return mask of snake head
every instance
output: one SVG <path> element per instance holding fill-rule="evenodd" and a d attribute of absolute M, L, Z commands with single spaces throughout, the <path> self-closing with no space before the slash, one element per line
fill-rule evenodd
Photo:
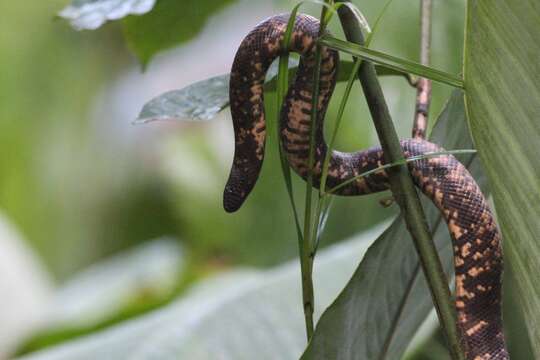
<path fill-rule="evenodd" d="M 223 199 L 223 205 L 226 212 L 231 213 L 237 211 L 242 205 L 253 188 L 257 180 L 262 165 L 262 161 L 250 161 L 243 166 L 239 166 L 233 162 L 233 164 L 230 175 L 224 190 Z"/>

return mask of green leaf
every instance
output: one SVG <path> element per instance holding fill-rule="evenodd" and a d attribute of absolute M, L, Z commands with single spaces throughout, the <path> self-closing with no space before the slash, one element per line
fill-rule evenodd
<path fill-rule="evenodd" d="M 454 87 L 463 88 L 463 81 L 458 77 L 430 67 L 425 66 L 415 62 L 400 58 L 353 43 L 335 38 L 329 35 L 325 35 L 320 39 L 320 43 L 331 48 L 368 60 L 380 65 L 400 72 L 413 74 L 427 78 L 436 81 L 447 84 Z"/>
<path fill-rule="evenodd" d="M 57 292 L 52 317 L 55 324 L 67 324 L 71 325 L 95 323 L 106 319 L 120 310 L 126 304 L 142 294 L 149 298 L 161 296 L 170 292 L 176 285 L 184 264 L 183 250 L 176 239 L 166 238 L 152 240 L 93 265 L 70 278 Z"/>
<path fill-rule="evenodd" d="M 131 16 L 125 19 L 124 24 L 124 33 L 129 46 L 145 67 L 154 55 L 158 52 L 172 47 L 187 41 L 194 37 L 203 27 L 210 15 L 221 9 L 227 4 L 233 2 L 233 0 L 206 0 L 190 1 L 168 0 L 159 0 L 152 11 L 142 16 Z"/>
<path fill-rule="evenodd" d="M 173 90 L 160 95 L 146 103 L 134 123 L 145 123 L 160 120 L 211 120 L 221 111 L 229 106 L 229 74 L 224 74 L 197 82 L 179 90 Z M 277 62 L 274 62 L 268 71 L 265 91 L 276 91 Z M 347 74 L 353 69 L 353 62 L 343 60 L 340 64 L 340 70 L 338 76 L 338 82 L 347 81 Z M 381 67 L 376 69 L 380 76 L 405 76 L 410 83 L 411 80 L 407 76 L 399 72 Z M 289 60 L 289 77 L 293 77 L 297 69 L 298 60 L 291 58 Z"/>
<path fill-rule="evenodd" d="M 376 241 L 369 249 L 350 281 L 332 305 L 325 311 L 317 325 L 315 334 L 302 359 L 333 359 L 337 360 L 352 359 L 399 359 L 416 331 L 428 314 L 432 307 L 431 297 L 422 274 L 414 246 L 401 215 Z M 473 146 L 468 134 L 461 91 L 456 90 L 449 101 L 434 128 L 431 140 L 448 148 L 469 148 Z M 427 198 L 422 198 L 423 205 L 446 271 L 452 270 L 452 246 L 447 228 L 438 211 Z M 459 157 L 466 164 L 470 164 L 469 169 L 478 182 L 480 171 L 478 161 L 472 161 L 472 154 Z"/>
<path fill-rule="evenodd" d="M 523 309 L 525 320 L 536 358 L 540 358 L 540 285 L 537 278 L 540 273 L 540 243 L 538 239 L 540 232 L 540 71 L 538 64 L 540 57 L 540 7 L 538 1 L 504 1 L 470 0 L 468 4 L 464 67 L 465 84 L 467 89 L 466 103 L 472 135 L 487 173 L 492 191 L 499 222 L 503 235 L 503 246 L 506 257 L 518 280 L 516 296 Z"/>
<path fill-rule="evenodd" d="M 208 120 L 212 119 L 229 104 L 229 96 L 228 92 L 229 84 L 229 74 L 214 77 L 194 83 L 180 90 L 173 90 L 160 95 L 146 103 L 134 123 L 144 123 L 161 120 Z"/>
<path fill-rule="evenodd" d="M 151 241 L 93 265 L 70 278 L 67 283 L 58 289 L 54 298 L 49 305 L 48 322 L 40 326 L 40 331 L 19 346 L 18 353 L 23 354 L 88 334 L 149 311 L 171 299 L 184 266 L 183 250 L 176 239 L 162 238 Z"/>
<path fill-rule="evenodd" d="M 107 21 L 120 19 L 131 14 L 138 15 L 144 14 L 148 12 L 154 7 L 156 0 L 72 0 L 72 3 L 60 12 L 59 16 L 70 21 L 71 25 L 78 30 L 93 30 L 98 28 Z"/>
<path fill-rule="evenodd" d="M 240 360 L 245 359 L 294 359 L 299 357 L 305 345 L 305 338 L 302 312 L 300 311 L 301 295 L 298 281 L 300 277 L 298 261 L 294 260 L 277 268 L 264 271 L 248 270 L 232 272 L 203 282 L 190 291 L 188 295 L 157 311 L 94 334 L 30 356 L 24 359 L 46 360 L 111 359 L 215 359 L 217 353 L 220 359 Z M 385 224 L 352 239 L 321 251 L 315 265 L 315 278 L 317 289 L 316 309 L 319 313 L 331 301 L 353 272 L 355 265 L 375 238 L 381 233 Z"/>

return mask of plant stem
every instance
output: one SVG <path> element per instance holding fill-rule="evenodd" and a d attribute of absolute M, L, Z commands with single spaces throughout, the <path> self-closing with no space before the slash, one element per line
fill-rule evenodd
<path fill-rule="evenodd" d="M 415 138 L 425 139 L 427 130 L 429 110 L 431 98 L 431 80 L 424 78 L 419 78 L 417 84 L 417 94 L 414 120 L 413 125 L 412 136 Z M 421 0 L 421 8 L 420 21 L 421 25 L 420 48 L 420 64 L 428 66 L 430 62 L 431 34 L 431 24 L 432 2 L 431 0 Z"/>
<path fill-rule="evenodd" d="M 313 292 L 312 271 L 311 250 L 305 246 L 310 244 L 303 235 L 299 220 L 298 213 L 295 202 L 291 179 L 290 168 L 280 140 L 280 117 L 283 100 L 288 88 L 288 75 L 289 71 L 288 66 L 289 55 L 287 52 L 279 57 L 279 71 L 278 69 L 276 92 L 277 98 L 276 121 L 275 128 L 282 170 L 290 202 L 293 212 L 297 235 L 299 250 L 299 254 L 301 269 L 301 278 L 303 298 L 303 308 L 305 316 L 305 323 L 308 342 L 313 333 Z M 290 45 L 290 40 L 296 19 L 296 15 L 301 3 L 295 6 L 291 12 L 286 31 L 282 41 L 282 45 L 284 49 L 288 49 Z"/>
<path fill-rule="evenodd" d="M 312 200 L 313 178 L 313 171 L 315 152 L 315 134 L 317 126 L 318 114 L 319 87 L 321 58 L 321 46 L 317 43 L 315 55 L 315 64 L 313 76 L 312 103 L 310 129 L 310 143 L 308 161 L 308 172 L 306 181 L 305 204 L 303 240 L 300 251 L 302 279 L 303 302 L 307 339 L 310 340 L 313 334 L 314 330 L 313 311 L 314 313 L 314 295 L 312 275 L 313 268 L 315 240 L 317 231 L 312 228 Z M 327 9 L 324 5 L 321 10 L 319 36 L 323 34 L 325 30 L 325 20 Z M 314 223 L 318 225 L 319 220 L 318 215 Z M 328 3 L 331 1 L 327 0 L 324 3 Z"/>
<path fill-rule="evenodd" d="M 451 295 L 446 277 L 430 234 L 423 210 L 406 165 L 402 165 L 388 169 L 390 188 L 394 197 L 400 208 L 414 242 L 425 275 L 428 283 L 439 319 L 449 345 L 452 359 L 457 360 L 465 360 L 462 345 L 460 339 L 460 330 L 457 323 L 455 309 L 451 299 Z M 378 80 L 374 65 L 368 61 L 364 61 L 358 74 L 374 123 L 384 154 L 386 162 L 404 161 L 404 156 Z M 339 16 L 346 38 L 350 41 L 362 45 L 365 40 L 354 15 L 347 6 L 341 6 L 338 11 Z"/>

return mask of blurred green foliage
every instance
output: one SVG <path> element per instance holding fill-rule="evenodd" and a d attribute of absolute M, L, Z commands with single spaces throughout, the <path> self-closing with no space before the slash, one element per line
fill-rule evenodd
<path fill-rule="evenodd" d="M 221 206 L 221 192 L 228 173 L 214 138 L 209 136 L 210 124 L 154 124 L 137 127 L 133 132 L 140 134 L 158 130 L 157 135 L 137 144 L 143 153 L 157 143 L 162 149 L 158 154 L 168 159 L 145 159 L 116 153 L 116 135 L 112 118 L 95 125 L 96 100 L 113 87 L 122 73 L 139 67 L 134 57 L 128 53 L 119 24 L 112 23 L 95 32 L 74 32 L 65 21 L 54 21 L 53 15 L 66 5 L 66 0 L 31 2 L 4 1 L 0 3 L 0 140 L 0 206 L 14 222 L 57 278 L 64 279 L 74 271 L 102 257 L 160 235 L 173 235 L 181 239 L 190 254 L 189 266 L 180 284 L 178 293 L 189 283 L 210 272 L 237 265 L 269 266 L 296 256 L 297 246 L 294 227 L 277 157 L 275 138 L 269 137 L 267 157 L 257 187 L 243 208 L 235 215 L 225 214 Z M 123 31 L 130 47 L 145 65 L 157 51 L 194 38 L 209 18 L 229 6 L 251 6 L 249 1 L 213 0 L 204 3 L 162 0 L 148 17 L 130 17 L 123 21 Z M 464 0 L 434 1 L 432 65 L 455 75 L 461 71 L 463 38 Z M 372 44 L 375 49 L 412 60 L 418 59 L 418 0 L 393 1 L 381 22 Z M 321 246 L 342 240 L 396 213 L 396 208 L 384 209 L 377 203 L 385 194 L 356 198 L 339 198 L 335 200 Z M 368 111 L 359 87 L 355 84 L 338 143 L 340 151 L 369 147 L 375 140 Z M 401 137 L 410 136 L 415 92 L 402 78 L 386 77 L 381 80 Z M 452 90 L 448 87 L 434 83 L 431 113 L 434 119 Z M 136 305 L 97 327 L 103 327 L 163 303 L 162 299 Z M 385 2 L 372 0 L 357 2 L 370 22 L 376 19 Z M 173 162 L 190 177 L 182 181 L 149 163 Z M 331 126 L 343 89 L 339 86 L 329 111 L 327 125 Z M 506 317 L 517 335 L 522 331 L 520 318 L 511 309 Z M 290 10 L 294 1 L 272 1 L 274 13 Z M 268 119 L 274 118 L 274 97 L 267 96 Z M 527 349 L 526 339 L 521 343 L 512 336 L 511 349 Z M 296 196 L 301 199 L 304 184 L 295 177 Z M 317 15 L 319 10 L 312 4 L 301 10 Z M 330 27 L 338 37 L 341 33 L 337 22 Z M 176 17 L 180 12 L 190 21 L 179 21 Z M 215 62 L 217 58 L 200 58 L 205 62 Z M 228 123 L 228 116 L 214 120 Z M 138 110 L 143 104 L 131 103 Z"/>
<path fill-rule="evenodd" d="M 52 17 L 66 2 L 57 0 L 28 6 L 11 2 L 0 5 L 6 21 L 1 21 L 0 50 L 3 60 L 0 88 L 0 124 L 4 150 L 0 156 L 0 203 L 45 261 L 53 273 L 60 277 L 104 255 L 162 234 L 176 235 L 189 244 L 195 263 L 271 265 L 296 255 L 296 245 L 292 221 L 272 137 L 268 145 L 269 152 L 257 187 L 243 209 L 236 215 L 225 214 L 221 208 L 220 192 L 227 175 L 226 166 L 216 154 L 203 125 L 173 137 L 175 142 L 188 143 L 193 156 L 210 168 L 212 189 L 191 187 L 148 172 L 133 158 L 109 157 L 92 123 L 92 110 L 97 95 L 111 83 L 122 69 L 136 66 L 134 59 L 128 55 L 116 25 L 106 25 L 96 32 L 74 32 L 65 21 L 52 21 Z M 373 47 L 411 60 L 417 57 L 417 7 L 415 1 L 392 3 L 380 25 L 381 31 L 375 35 Z M 342 239 L 394 213 L 395 209 L 383 209 L 375 199 L 385 195 L 376 195 L 363 198 L 340 198 L 335 201 L 322 245 Z M 436 34 L 442 32 L 453 36 L 435 36 L 434 65 L 457 74 L 460 61 L 462 7 L 454 7 L 462 1 L 436 5 Z M 157 26 L 151 17 L 129 17 L 125 22 L 126 30 L 135 25 L 144 30 L 146 38 L 136 39 L 140 44 L 151 43 L 162 48 L 173 44 L 171 36 L 177 36 L 176 41 L 189 39 L 202 27 L 208 16 L 230 1 L 212 3 L 187 14 L 192 23 L 184 23 L 173 32 L 166 32 L 167 26 Z M 347 130 L 340 133 L 337 146 L 344 151 L 370 146 L 374 140 L 367 110 L 359 89 L 355 88 L 344 122 Z M 391 108 L 400 112 L 396 119 L 403 135 L 407 137 L 412 117 L 414 92 L 402 78 L 386 78 L 383 83 L 389 94 Z M 450 89 L 436 86 L 432 113 L 436 115 Z M 373 1 L 362 6 L 368 19 L 375 19 L 383 5 Z M 174 4 L 162 0 L 156 7 L 174 15 Z M 281 1 L 273 4 L 285 12 L 293 2 Z M 154 124 L 136 128 L 137 132 L 146 132 L 161 125 Z M 334 99 L 329 114 L 329 127 L 338 102 Z M 317 8 L 308 4 L 304 9 L 309 12 Z M 339 28 L 333 23 L 333 32 L 340 34 Z M 296 188 L 302 190 L 304 185 L 296 181 Z M 145 52 L 149 57 L 158 47 Z M 270 96 L 267 103 L 275 104 Z"/>
<path fill-rule="evenodd" d="M 201 30 L 208 17 L 213 13 L 218 11 L 226 5 L 232 3 L 234 0 L 205 0 L 193 1 L 159 0 L 151 12 L 143 16 L 130 16 L 124 20 L 124 32 L 127 43 L 140 60 L 145 67 L 153 56 L 159 51 L 175 46 L 192 38 Z"/>
<path fill-rule="evenodd" d="M 115 54 L 121 55 L 119 38 L 114 32 L 88 33 L 84 38 L 62 23 L 53 21 L 53 16 L 65 2 L 54 0 L 30 4 L 23 2 L 1 2 L 0 7 L 2 18 L 0 25 L 0 55 L 2 62 L 0 69 L 0 141 L 2 148 L 0 155 L 0 205 L 44 258 L 51 269 L 60 275 L 66 257 L 74 250 L 71 244 L 80 230 L 71 221 L 68 211 L 78 211 L 76 207 L 67 205 L 63 188 L 74 174 L 64 167 L 62 177 L 57 177 L 53 183 L 51 173 L 58 172 L 62 158 L 54 158 L 54 151 L 71 152 L 85 137 L 87 114 L 97 90 L 103 87 L 119 65 L 125 65 L 125 61 L 117 61 L 118 56 L 104 56 Z"/>

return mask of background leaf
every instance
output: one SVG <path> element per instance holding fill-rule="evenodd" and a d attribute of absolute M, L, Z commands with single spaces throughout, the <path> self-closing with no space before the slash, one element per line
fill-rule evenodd
<path fill-rule="evenodd" d="M 75 29 L 80 30 L 86 29 L 91 30 L 96 29 L 109 20 L 117 20 L 131 14 L 141 15 L 148 12 L 154 7 L 156 0 L 73 0 L 71 4 L 62 10 L 59 14 L 59 16 L 68 20 Z"/>
<path fill-rule="evenodd" d="M 145 67 L 151 59 L 157 52 L 167 49 L 191 39 L 201 30 L 209 16 L 233 1 L 215 0 L 181 1 L 175 0 L 158 0 L 152 12 L 148 13 L 143 16 L 131 16 L 124 20 L 124 33 L 128 44 Z"/>
<path fill-rule="evenodd" d="M 19 346 L 18 353 L 23 354 L 82 336 L 143 313 L 162 305 L 172 298 L 177 288 L 177 283 L 185 267 L 183 249 L 175 238 L 160 238 L 148 242 L 105 260 L 101 261 L 74 275 L 68 282 L 58 289 L 48 305 L 47 320 L 40 324 L 39 331 Z"/>
<path fill-rule="evenodd" d="M 169 91 L 154 98 L 144 105 L 135 123 L 145 123 L 160 120 L 211 120 L 221 111 L 229 106 L 229 74 L 224 74 L 200 81 L 190 85 L 182 89 Z M 277 61 L 272 64 L 267 73 L 266 93 L 276 90 Z M 338 82 L 343 82 L 347 81 L 347 74 L 349 74 L 354 64 L 350 61 L 341 61 Z M 413 81 L 408 74 L 404 74 L 391 69 L 381 67 L 377 67 L 377 71 L 380 76 L 404 76 L 409 83 Z M 292 78 L 297 71 L 298 60 L 293 58 L 289 58 L 289 77 Z"/>
<path fill-rule="evenodd" d="M 21 235 L 1 210 L 0 213 L 0 289 L 2 304 L 0 311 L 0 359 L 7 359 L 16 348 L 21 338 L 29 335 L 36 326 L 40 326 L 46 318 L 48 302 L 54 291 L 53 281 L 48 275 L 40 260 L 28 245 L 21 241 Z"/>
<path fill-rule="evenodd" d="M 518 281 L 515 295 L 521 304 L 536 358 L 540 358 L 540 287 L 538 281 L 540 270 L 540 243 L 538 239 L 540 228 L 540 70 L 538 61 L 540 56 L 540 4 L 536 1 L 504 1 L 472 0 L 468 3 L 468 12 L 464 69 L 467 107 L 472 135 L 487 173 L 492 190 L 500 226 L 503 233 L 503 244 L 505 253 Z"/>
<path fill-rule="evenodd" d="M 90 336 L 29 356 L 24 359 L 56 360 L 61 359 L 181 359 L 214 360 L 218 353 L 220 359 L 240 360 L 245 359 L 294 359 L 299 357 L 305 345 L 305 338 L 299 281 L 300 276 L 298 261 L 296 260 L 271 270 L 265 271 L 248 270 L 231 272 L 201 283 L 181 299 L 157 311 Z M 372 242 L 387 225 L 383 224 L 346 242 L 321 250 L 315 265 L 315 275 L 317 292 L 316 309 L 319 313 L 333 298 L 349 277 L 358 261 Z"/>
<path fill-rule="evenodd" d="M 57 291 L 52 319 L 56 324 L 87 324 L 101 321 L 117 311 L 127 303 L 143 296 L 149 298 L 162 296 L 174 288 L 184 266 L 183 251 L 177 239 L 163 238 L 150 241 L 110 258 L 95 264 L 75 275 Z"/>
<path fill-rule="evenodd" d="M 229 74 L 212 77 L 208 79 L 197 82 L 179 90 L 172 90 L 160 95 L 146 103 L 134 123 L 144 123 L 161 120 L 211 120 L 222 110 L 229 105 L 229 96 L 228 92 L 229 84 Z"/>
<path fill-rule="evenodd" d="M 389 229 L 384 232 L 369 249 L 352 278 L 333 304 L 325 312 L 317 325 L 315 334 L 302 359 L 334 359 L 338 360 L 353 359 L 399 359 L 403 354 L 413 335 L 424 320 L 432 307 L 431 297 L 421 271 L 414 246 L 401 215 L 393 223 Z M 465 149 L 473 146 L 468 134 L 463 101 L 461 92 L 456 89 L 432 131 L 431 141 L 440 144 L 448 149 Z M 427 198 L 421 198 L 438 249 L 447 273 L 452 270 L 452 249 L 448 230 L 438 211 Z M 483 182 L 478 161 L 473 161 L 471 154 L 460 158 L 482 186 Z"/>

